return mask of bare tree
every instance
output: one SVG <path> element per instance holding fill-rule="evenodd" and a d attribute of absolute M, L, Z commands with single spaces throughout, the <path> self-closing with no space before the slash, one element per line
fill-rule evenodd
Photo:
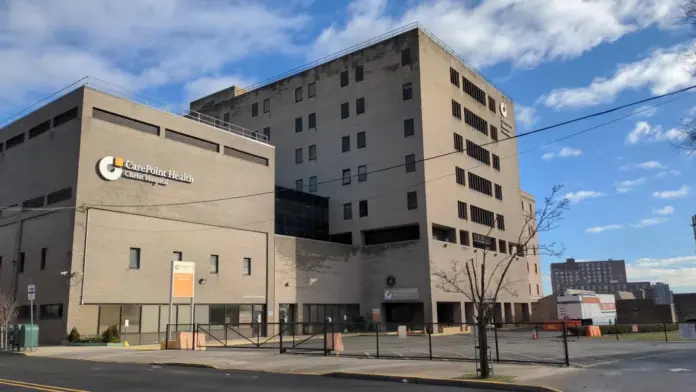
<path fill-rule="evenodd" d="M 4 328 L 3 337 L 3 347 L 7 347 L 8 343 L 7 339 L 8 337 L 8 329 L 9 325 L 15 321 L 19 315 L 19 308 L 17 302 L 15 298 L 12 294 L 4 292 L 0 292 L 0 325 Z"/>
<path fill-rule="evenodd" d="M 696 120 L 691 115 L 691 118 L 687 118 L 683 127 L 683 134 L 682 136 L 675 145 L 680 148 L 686 151 L 686 153 L 692 156 L 696 155 Z M 683 0 L 682 6 L 683 20 L 690 28 L 696 31 L 696 0 Z M 688 62 L 692 67 L 696 58 L 696 47 L 693 47 L 690 52 Z M 694 72 L 691 68 L 689 71 Z"/>
<path fill-rule="evenodd" d="M 523 222 L 516 243 L 509 243 L 509 252 L 496 252 L 494 239 L 489 236 L 490 229 L 483 242 L 489 245 L 475 249 L 473 257 L 464 261 L 455 260 L 446 268 L 432 266 L 431 271 L 435 286 L 444 292 L 460 294 L 473 303 L 477 317 L 477 323 L 481 377 L 488 378 L 490 373 L 486 327 L 495 317 L 495 305 L 502 290 L 516 297 L 518 293 L 514 290 L 517 282 L 508 278 L 508 272 L 516 259 L 524 256 L 528 247 L 540 232 L 547 232 L 557 228 L 569 203 L 567 199 L 558 197 L 563 186 L 557 185 L 552 188 L 551 194 L 545 198 L 543 207 L 523 215 Z M 545 244 L 533 244 L 535 253 L 541 255 L 562 256 L 563 248 L 559 250 L 555 243 Z"/>

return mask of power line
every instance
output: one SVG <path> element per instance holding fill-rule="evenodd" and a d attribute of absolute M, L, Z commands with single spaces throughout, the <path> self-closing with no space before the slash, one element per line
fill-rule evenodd
<path fill-rule="evenodd" d="M 630 107 L 688 91 L 696 88 L 696 84 L 685 88 L 664 94 L 629 103 L 606 110 L 579 117 L 530 131 L 521 133 L 502 140 L 486 142 L 481 147 L 510 140 L 524 137 L 591 118 L 598 117 Z M 123 205 L 109 204 L 89 205 L 96 207 L 116 207 L 125 208 L 179 206 L 183 205 L 198 204 L 232 200 L 275 194 L 284 190 L 274 190 L 248 194 L 211 199 L 188 201 L 167 203 L 151 204 L 143 204 Z M 467 149 L 461 149 L 413 161 L 413 164 L 441 158 L 447 156 L 467 151 Z M 407 163 L 402 163 L 363 173 L 363 175 L 368 175 L 405 167 Z M 315 186 L 341 181 L 343 181 L 344 177 L 340 177 L 318 182 Z M 351 178 L 361 176 L 359 174 L 349 176 Z"/>
<path fill-rule="evenodd" d="M 506 156 L 499 158 L 502 160 L 521 155 L 580 135 L 637 115 L 650 110 L 684 98 L 686 96 L 681 96 L 668 100 L 608 121 L 556 139 L 552 141 Z M 345 201 L 340 201 L 341 204 L 346 203 L 351 203 L 363 200 L 372 200 L 389 193 L 392 191 L 401 191 L 405 189 L 412 189 L 425 184 L 453 176 L 453 172 L 448 174 L 426 180 L 416 183 L 394 189 L 394 188 L 355 200 Z M 275 221 L 275 218 L 265 220 L 246 223 L 233 227 L 218 227 L 203 229 L 181 230 L 136 230 L 136 231 L 159 232 L 193 232 L 228 229 L 238 229 L 242 227 L 260 224 Z M 126 228 L 101 225 L 94 225 L 103 228 L 117 230 L 134 230 Z M 489 166 L 481 163 L 465 169 L 466 172 L 480 167 Z M 159 218 L 163 220 L 168 218 Z M 194 223 L 201 225 L 206 224 Z"/>

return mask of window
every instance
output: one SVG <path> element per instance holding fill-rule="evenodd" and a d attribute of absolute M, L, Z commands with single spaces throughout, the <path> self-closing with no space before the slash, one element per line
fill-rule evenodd
<path fill-rule="evenodd" d="M 456 151 L 463 152 L 464 148 L 464 140 L 462 136 L 456 133 L 453 133 L 454 137 L 454 148 Z"/>
<path fill-rule="evenodd" d="M 494 227 L 495 215 L 493 212 L 477 207 L 473 205 L 470 205 L 471 215 L 471 221 L 477 223 L 491 227 Z"/>
<path fill-rule="evenodd" d="M 355 78 L 356 82 L 359 82 L 364 80 L 364 70 L 363 66 L 356 66 L 355 71 Z"/>
<path fill-rule="evenodd" d="M 22 208 L 25 209 L 44 207 L 44 196 L 39 196 L 34 198 L 27 200 L 22 203 Z"/>
<path fill-rule="evenodd" d="M 5 146 L 6 150 L 10 150 L 9 149 L 17 146 L 23 143 L 25 139 L 25 135 L 26 134 L 22 133 L 20 134 L 15 136 L 9 139 L 5 142 Z"/>
<path fill-rule="evenodd" d="M 494 113 L 496 113 L 496 103 L 495 99 L 489 96 L 488 97 L 488 106 L 490 111 Z"/>
<path fill-rule="evenodd" d="M 367 147 L 366 146 L 366 132 L 364 131 L 357 133 L 357 147 L 358 149 Z"/>
<path fill-rule="evenodd" d="M 411 63 L 411 56 L 409 48 L 408 48 L 401 50 L 401 65 L 403 66 L 412 64 Z"/>
<path fill-rule="evenodd" d="M 469 125 L 483 134 L 488 135 L 488 123 L 484 119 L 472 112 L 466 108 L 464 108 L 464 117 L 465 123 Z"/>
<path fill-rule="evenodd" d="M 492 154 L 493 160 L 493 168 L 499 171 L 501 170 L 500 167 L 500 159 L 498 155 L 494 154 Z"/>
<path fill-rule="evenodd" d="M 349 117 L 349 103 L 347 102 L 341 104 L 341 119 L 345 119 Z"/>
<path fill-rule="evenodd" d="M 254 163 L 263 165 L 268 167 L 268 158 L 263 157 L 239 150 L 226 146 L 225 145 L 223 151 L 224 155 L 244 160 Z"/>
<path fill-rule="evenodd" d="M 402 92 L 403 100 L 411 100 L 412 98 L 412 83 L 404 83 L 402 87 Z"/>
<path fill-rule="evenodd" d="M 308 117 L 308 128 L 311 129 L 315 129 L 316 127 L 316 113 L 310 113 Z"/>
<path fill-rule="evenodd" d="M 203 139 L 192 136 L 179 132 L 170 129 L 166 129 L 165 138 L 171 140 L 186 144 L 192 146 L 211 151 L 219 152 L 220 145 L 216 143 Z"/>
<path fill-rule="evenodd" d="M 342 140 L 342 152 L 346 152 L 350 151 L 350 136 L 343 136 L 341 140 Z"/>
<path fill-rule="evenodd" d="M 303 121 L 302 117 L 299 117 L 295 119 L 295 132 L 298 133 L 303 131 Z"/>
<path fill-rule="evenodd" d="M 459 167 L 455 167 L 455 175 L 457 184 L 464 185 L 466 184 L 465 179 L 465 170 Z"/>
<path fill-rule="evenodd" d="M 317 150 L 316 145 L 311 145 L 310 144 L 308 153 L 309 155 L 309 161 L 316 161 L 317 159 Z"/>
<path fill-rule="evenodd" d="M 500 239 L 499 242 L 499 251 L 502 253 L 507 253 L 506 244 L 505 240 Z"/>
<path fill-rule="evenodd" d="M 367 217 L 368 215 L 368 201 L 366 200 L 363 200 L 359 201 L 359 216 L 362 217 Z"/>
<path fill-rule="evenodd" d="M 416 161 L 414 153 L 409 155 L 405 156 L 405 166 L 406 172 L 414 172 L 416 169 Z"/>
<path fill-rule="evenodd" d="M 450 68 L 450 80 L 452 84 L 458 87 L 460 87 L 459 76 L 459 72 L 452 68 Z"/>
<path fill-rule="evenodd" d="M 46 269 L 47 259 L 47 248 L 42 248 L 41 251 L 40 270 L 44 270 Z"/>
<path fill-rule="evenodd" d="M 460 236 L 460 244 L 466 246 L 470 246 L 470 239 L 469 232 L 464 230 L 460 230 L 459 232 Z"/>
<path fill-rule="evenodd" d="M 505 225 L 504 216 L 499 214 L 497 215 L 496 216 L 496 226 L 498 230 L 504 231 L 505 229 Z"/>
<path fill-rule="evenodd" d="M 47 305 L 40 305 L 39 310 L 40 310 L 39 317 L 40 320 L 62 319 L 63 315 L 63 304 L 49 304 Z"/>
<path fill-rule="evenodd" d="M 349 169 L 344 169 L 342 173 L 342 184 L 345 185 L 350 184 L 351 182 L 351 170 Z"/>
<path fill-rule="evenodd" d="M 298 191 L 303 191 L 303 179 L 298 179 L 296 180 L 295 189 Z"/>
<path fill-rule="evenodd" d="M 53 126 L 54 128 L 59 126 L 72 120 L 77 118 L 78 112 L 78 108 L 76 107 L 58 115 L 53 118 Z"/>
<path fill-rule="evenodd" d="M 536 289 L 537 295 L 540 295 L 540 288 L 539 284 L 536 284 Z M 606 284 L 605 287 L 606 289 Z"/>
<path fill-rule="evenodd" d="M 212 274 L 218 274 L 219 270 L 219 256 L 217 255 L 211 255 L 210 258 L 209 272 Z"/>
<path fill-rule="evenodd" d="M 495 190 L 495 198 L 499 200 L 503 200 L 502 186 L 496 183 L 494 188 Z"/>
<path fill-rule="evenodd" d="M 485 164 L 490 165 L 490 152 L 486 149 L 474 143 L 467 139 L 466 146 L 467 155 Z"/>
<path fill-rule="evenodd" d="M 490 125 L 490 134 L 491 138 L 495 141 L 498 141 L 498 131 L 496 126 Z"/>
<path fill-rule="evenodd" d="M 295 150 L 295 163 L 298 164 L 303 162 L 303 149 L 301 148 L 299 148 Z"/>
<path fill-rule="evenodd" d="M 366 165 L 362 165 L 358 167 L 358 181 L 361 182 L 365 182 L 367 178 L 367 172 Z"/>
<path fill-rule="evenodd" d="M 461 104 L 454 100 L 451 101 L 452 107 L 452 115 L 457 118 L 461 120 L 462 116 L 461 111 Z"/>
<path fill-rule="evenodd" d="M 266 138 L 269 143 L 271 139 L 271 129 L 270 127 L 267 127 L 263 128 L 263 133 Z"/>
<path fill-rule="evenodd" d="M 529 288 L 529 293 L 531 296 L 532 292 L 531 283 L 528 284 Z"/>
<path fill-rule="evenodd" d="M 356 101 L 356 114 L 359 115 L 364 113 L 365 111 L 365 101 L 364 97 L 362 98 L 358 98 Z"/>
<path fill-rule="evenodd" d="M 223 121 L 227 123 L 230 121 L 230 113 L 228 112 L 226 113 L 224 113 L 223 117 Z"/>
<path fill-rule="evenodd" d="M 414 120 L 415 119 L 411 118 L 409 119 L 405 119 L 404 122 L 404 137 L 413 136 L 414 134 Z"/>
<path fill-rule="evenodd" d="M 158 126 L 139 121 L 134 119 L 101 110 L 97 108 L 93 108 L 92 113 L 93 118 L 114 124 L 154 135 L 160 135 L 160 127 Z"/>
<path fill-rule="evenodd" d="M 129 268 L 132 269 L 140 269 L 140 260 L 141 252 L 140 248 L 130 248 L 130 255 Z"/>
<path fill-rule="evenodd" d="M 535 262 L 534 266 L 534 270 L 535 274 L 538 274 L 538 266 Z"/>
<path fill-rule="evenodd" d="M 34 127 L 29 130 L 29 139 L 35 138 L 36 137 L 50 130 L 51 126 L 51 120 L 47 120 L 42 123 Z"/>
<path fill-rule="evenodd" d="M 295 102 L 301 102 L 303 99 L 303 88 L 301 87 L 299 87 L 295 89 Z"/>
<path fill-rule="evenodd" d="M 459 201 L 457 202 L 458 206 L 458 215 L 459 219 L 467 220 L 467 205 L 465 202 Z"/>
<path fill-rule="evenodd" d="M 252 104 L 252 117 L 254 117 L 258 116 L 258 104 L 257 102 Z"/>
<path fill-rule="evenodd" d="M 348 220 L 352 219 L 352 204 L 350 203 L 345 203 L 343 206 L 343 216 L 344 220 Z"/>
<path fill-rule="evenodd" d="M 270 99 L 268 98 L 263 100 L 263 112 L 265 113 L 269 113 L 270 111 Z"/>
<path fill-rule="evenodd" d="M 486 96 L 485 92 L 470 81 L 466 78 L 462 76 L 463 82 L 463 89 L 465 93 L 466 93 L 483 105 L 486 105 Z"/>
<path fill-rule="evenodd" d="M 19 273 L 23 273 L 25 269 L 25 252 L 20 252 L 19 257 L 19 262 L 18 271 Z"/>
<path fill-rule="evenodd" d="M 491 196 L 493 195 L 492 188 L 492 182 L 471 172 L 468 172 L 469 188 L 487 195 Z"/>
<path fill-rule="evenodd" d="M 309 191 L 311 192 L 315 192 L 318 190 L 317 177 L 315 176 L 311 176 L 309 179 Z"/>
<path fill-rule="evenodd" d="M 72 198 L 72 188 L 68 187 L 70 188 L 65 188 L 48 194 L 46 198 L 46 204 L 49 205 L 57 203 L 63 201 L 68 200 Z"/>
<path fill-rule="evenodd" d="M 178 261 L 182 261 L 183 259 L 183 253 L 180 251 L 174 251 L 173 254 L 173 260 Z"/>
<path fill-rule="evenodd" d="M 417 193 L 418 192 L 414 191 L 412 192 L 408 192 L 407 195 L 407 208 L 408 210 L 412 210 L 417 209 L 418 204 L 417 201 Z"/>
<path fill-rule="evenodd" d="M 251 275 L 251 258 L 246 257 L 244 258 L 243 259 L 243 274 L 249 276 L 247 275 Z"/>
<path fill-rule="evenodd" d="M 349 83 L 349 75 L 348 71 L 342 71 L 340 75 L 340 86 L 343 87 L 347 86 Z"/>
<path fill-rule="evenodd" d="M 472 233 L 472 237 L 473 247 L 481 249 L 488 249 L 492 251 L 497 251 L 496 242 L 494 238 L 483 235 L 476 233 Z"/>

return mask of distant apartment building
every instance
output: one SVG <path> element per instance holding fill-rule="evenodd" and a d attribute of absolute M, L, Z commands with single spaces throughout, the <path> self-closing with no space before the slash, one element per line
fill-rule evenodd
<path fill-rule="evenodd" d="M 625 260 L 586 261 L 578 262 L 574 258 L 569 258 L 564 263 L 551 263 L 551 277 L 552 289 L 554 294 L 562 294 L 566 289 L 589 290 L 599 293 L 604 293 L 608 294 L 620 291 L 630 291 L 626 275 Z"/>
<path fill-rule="evenodd" d="M 657 282 L 651 286 L 649 290 L 649 298 L 653 299 L 657 305 L 668 305 L 673 304 L 673 294 L 671 290 L 669 285 L 661 282 Z"/>
<path fill-rule="evenodd" d="M 458 294 L 443 292 L 434 285 L 431 267 L 446 268 L 454 261 L 480 256 L 476 249 L 489 249 L 493 258 L 517 255 L 509 273 L 514 286 L 501 297 L 495 309 L 498 319 L 529 318 L 529 303 L 543 296 L 536 237 L 525 249 L 518 244 L 525 214 L 535 214 L 535 197 L 520 190 L 514 103 L 425 30 L 415 27 L 297 72 L 243 90 L 236 85 L 192 102 L 189 108 L 248 128 L 268 137 L 276 152 L 276 185 L 321 196 L 328 199 L 329 241 L 368 250 L 377 246 L 394 251 L 408 245 L 408 252 L 400 255 L 398 264 L 391 261 L 387 251 L 382 262 L 363 265 L 363 273 L 373 277 L 376 287 L 364 288 L 359 297 L 362 310 L 380 310 L 386 322 L 417 319 L 448 321 L 473 320 L 473 305 Z"/>

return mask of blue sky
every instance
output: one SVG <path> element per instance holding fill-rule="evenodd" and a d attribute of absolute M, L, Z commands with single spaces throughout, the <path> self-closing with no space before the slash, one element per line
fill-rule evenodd
<path fill-rule="evenodd" d="M 94 1 L 66 0 L 56 1 L 0 1 L 0 121 L 52 92 L 84 76 L 93 76 L 185 106 L 188 101 L 232 84 L 249 85 L 418 20 L 505 91 L 516 103 L 518 129 L 524 131 L 694 84 L 688 54 L 693 39 L 679 21 L 679 0 L 496 0 L 486 1 L 340 0 L 232 1 L 154 0 Z M 520 151 L 534 149 L 519 156 L 523 188 L 542 200 L 553 184 L 565 184 L 564 192 L 573 202 L 561 227 L 540 237 L 542 242 L 563 242 L 567 256 L 579 259 L 626 259 L 630 280 L 665 281 L 681 292 L 696 290 L 696 246 L 689 226 L 696 190 L 694 160 L 671 146 L 681 136 L 680 129 L 696 105 L 693 94 L 685 94 L 682 98 L 577 137 L 543 147 L 554 140 L 615 117 L 631 113 L 633 109 L 518 140 Z M 546 274 L 552 258 L 542 259 L 542 271 Z"/>

